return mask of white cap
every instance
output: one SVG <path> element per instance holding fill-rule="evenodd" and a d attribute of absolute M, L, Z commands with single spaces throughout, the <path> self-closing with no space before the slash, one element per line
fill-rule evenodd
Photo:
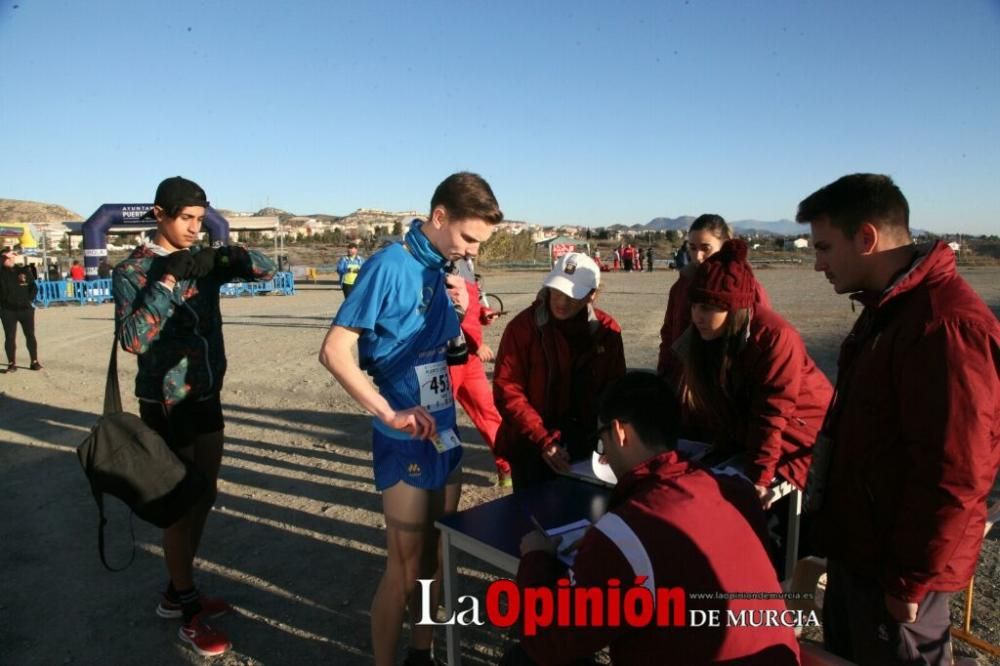
<path fill-rule="evenodd" d="M 600 271 L 598 266 L 590 257 L 585 254 L 573 252 L 560 257 L 553 268 L 544 281 L 543 286 L 556 289 L 570 297 L 579 300 L 584 298 L 593 290 L 598 289 L 600 282 Z"/>

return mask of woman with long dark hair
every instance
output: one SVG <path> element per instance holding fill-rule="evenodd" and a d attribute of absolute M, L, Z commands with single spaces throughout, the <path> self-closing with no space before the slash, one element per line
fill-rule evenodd
<path fill-rule="evenodd" d="M 688 261 L 679 271 L 677 279 L 669 291 L 666 311 L 660 333 L 661 340 L 657 366 L 657 374 L 669 378 L 677 370 L 672 346 L 691 323 L 691 312 L 687 294 L 695 273 L 701 264 L 720 249 L 725 242 L 733 238 L 732 231 L 724 219 L 716 214 L 703 214 L 694 220 L 689 229 L 686 241 L 686 253 Z M 762 286 L 756 282 L 755 302 L 770 308 L 768 298 Z"/>
<path fill-rule="evenodd" d="M 747 454 L 745 471 L 765 507 L 770 503 L 770 487 L 783 478 L 803 490 L 812 457 L 812 448 L 833 393 L 832 386 L 810 357 L 798 332 L 776 312 L 754 301 L 759 288 L 747 259 L 747 245 L 741 240 L 731 240 L 699 266 L 688 289 L 692 323 L 674 346 L 680 365 L 679 392 L 684 410 L 686 427 L 720 447 Z"/>

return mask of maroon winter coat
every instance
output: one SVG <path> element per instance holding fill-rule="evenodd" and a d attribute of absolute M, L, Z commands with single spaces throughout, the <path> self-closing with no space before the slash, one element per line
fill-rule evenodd
<path fill-rule="evenodd" d="M 609 512 L 584 534 L 570 577 L 576 586 L 606 588 L 610 579 L 617 578 L 626 590 L 638 576 L 646 576 L 650 589 L 682 587 L 687 595 L 685 619 L 691 609 L 720 611 L 720 627 L 627 627 L 609 628 L 549 627 L 521 641 L 524 648 L 538 664 L 565 664 L 610 645 L 611 662 L 617 666 L 657 664 L 755 664 L 774 666 L 798 664 L 798 646 L 791 627 L 727 627 L 727 611 L 784 611 L 782 599 L 719 599 L 715 593 L 753 592 L 778 595 L 781 589 L 763 544 L 764 515 L 749 485 L 740 478 L 712 476 L 703 466 L 680 459 L 676 452 L 664 452 L 639 465 L 620 479 L 609 502 Z M 517 576 L 518 586 L 554 586 L 565 570 L 555 558 L 539 550 L 522 557 Z M 710 598 L 694 598 L 699 592 Z"/>
<path fill-rule="evenodd" d="M 626 369 L 620 326 L 610 315 L 593 307 L 588 323 L 589 337 L 580 347 L 583 351 L 574 356 L 570 344 L 552 320 L 546 302 L 540 299 L 516 316 L 505 329 L 496 354 L 493 390 L 496 405 L 503 421 L 497 434 L 496 453 L 508 459 L 534 449 L 539 452 L 562 437 L 561 427 L 570 421 L 577 423 L 572 437 L 588 434 L 596 429 L 596 407 L 601 393 L 610 382 L 624 376 Z M 563 443 L 575 448 L 591 448 L 593 442 L 572 441 Z"/>
<path fill-rule="evenodd" d="M 987 498 L 1000 465 L 1000 324 L 984 302 L 957 273 L 954 254 L 943 242 L 919 247 L 919 256 L 911 268 L 882 293 L 863 293 L 852 296 L 866 307 L 841 347 L 837 394 L 825 433 L 831 437 L 830 469 L 818 523 L 829 557 L 841 560 L 851 571 L 874 578 L 895 597 L 919 603 L 928 591 L 955 591 L 964 588 L 974 572 L 983 538 Z"/>
<path fill-rule="evenodd" d="M 725 439 L 721 442 L 746 451 L 748 458 L 745 473 L 754 484 L 768 486 L 778 473 L 800 489 L 804 489 L 812 459 L 812 450 L 833 394 L 830 382 L 810 357 L 798 332 L 786 321 L 771 309 L 759 306 L 752 312 L 745 341 L 733 361 L 732 372 L 736 405 L 732 412 L 743 418 L 722 431 L 702 415 L 684 410 L 685 428 L 693 439 Z M 674 347 L 679 359 L 686 354 L 686 338 L 682 337 Z M 684 336 L 698 335 L 695 329 L 690 327 Z"/>
<path fill-rule="evenodd" d="M 698 264 L 690 263 L 679 272 L 677 279 L 669 291 L 666 311 L 660 333 L 661 341 L 657 365 L 657 374 L 668 378 L 675 369 L 676 363 L 672 347 L 677 340 L 691 324 L 691 306 L 688 294 Z M 756 280 L 755 293 L 755 306 L 771 308 L 769 299 L 762 285 Z"/>

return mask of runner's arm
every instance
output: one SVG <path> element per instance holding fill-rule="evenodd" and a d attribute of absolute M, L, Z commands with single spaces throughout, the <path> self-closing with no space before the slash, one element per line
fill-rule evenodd
<path fill-rule="evenodd" d="M 527 438 L 540 454 L 553 445 L 559 443 L 561 435 L 560 430 L 548 430 L 541 415 L 532 403 L 527 393 L 528 375 L 531 371 L 544 372 L 544 368 L 527 368 L 528 360 L 521 353 L 539 342 L 520 336 L 515 328 L 508 327 L 503 334 L 496 354 L 493 387 L 495 405 L 503 420 L 514 427 L 519 436 Z"/>
<path fill-rule="evenodd" d="M 249 250 L 239 245 L 221 246 L 216 252 L 216 269 L 221 269 L 223 283 L 238 277 L 248 281 L 266 281 L 272 279 L 277 270 L 277 266 L 275 262 L 264 254 L 254 250 Z"/>
<path fill-rule="evenodd" d="M 134 266 L 129 269 L 115 269 L 112 278 L 112 291 L 115 303 L 116 323 L 118 340 L 123 350 L 136 354 L 143 354 L 159 336 L 164 323 L 173 314 L 175 307 L 173 300 L 172 285 L 176 283 L 174 276 L 165 276 L 163 280 L 170 280 L 170 287 L 162 281 L 149 284 L 146 274 Z"/>
<path fill-rule="evenodd" d="M 330 371 L 333 376 L 356 402 L 389 427 L 405 432 L 418 439 L 427 439 L 436 433 L 436 422 L 426 409 L 421 406 L 395 411 L 370 383 L 356 361 L 351 351 L 356 345 L 361 333 L 361 329 L 333 325 L 326 335 L 319 354 L 319 362 Z"/>

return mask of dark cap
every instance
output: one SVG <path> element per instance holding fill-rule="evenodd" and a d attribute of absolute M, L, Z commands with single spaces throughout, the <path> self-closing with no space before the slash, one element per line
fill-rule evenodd
<path fill-rule="evenodd" d="M 157 188 L 154 203 L 167 211 L 171 211 L 188 206 L 197 206 L 208 207 L 209 203 L 205 191 L 197 184 L 180 176 L 175 176 L 162 181 Z M 151 210 L 146 217 L 153 217 Z"/>

